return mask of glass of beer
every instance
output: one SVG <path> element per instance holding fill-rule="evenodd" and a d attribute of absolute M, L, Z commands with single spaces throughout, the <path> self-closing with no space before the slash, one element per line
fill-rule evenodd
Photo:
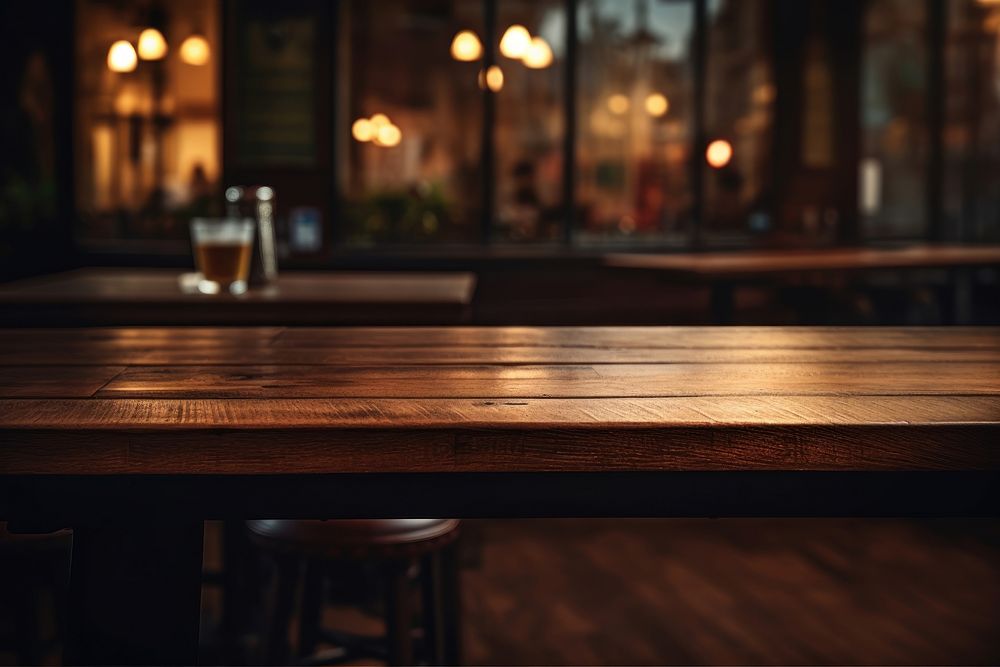
<path fill-rule="evenodd" d="M 199 291 L 206 294 L 217 294 L 227 292 L 233 294 L 241 294 L 245 292 L 249 275 L 255 225 L 253 219 L 225 218 L 194 218 L 191 223 L 191 230 L 197 270 L 202 274 L 198 286 Z"/>

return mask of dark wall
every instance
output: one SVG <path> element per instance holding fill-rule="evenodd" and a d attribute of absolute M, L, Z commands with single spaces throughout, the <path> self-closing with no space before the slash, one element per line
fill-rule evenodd
<path fill-rule="evenodd" d="M 69 0 L 45 0 L 30 2 L 0 2 L 0 163 L 0 279 L 60 269 L 72 261 L 73 182 L 72 175 L 72 96 L 73 3 Z"/>

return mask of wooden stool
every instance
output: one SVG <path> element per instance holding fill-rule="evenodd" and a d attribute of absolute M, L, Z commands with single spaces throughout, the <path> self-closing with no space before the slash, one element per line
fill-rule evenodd
<path fill-rule="evenodd" d="M 15 652 L 17 663 L 26 665 L 41 664 L 45 653 L 62 640 L 72 535 L 69 530 L 50 530 L 13 526 L 0 521 L 0 600 L 12 617 L 14 624 L 10 633 L 0 631 L 0 653 L 10 649 Z M 55 637 L 45 638 L 38 625 L 40 615 L 39 592 L 51 590 Z"/>
<path fill-rule="evenodd" d="M 394 519 L 390 520 L 256 520 L 246 522 L 252 542 L 272 556 L 276 566 L 276 584 L 266 642 L 266 658 L 269 664 L 287 664 L 290 651 L 288 633 L 300 571 L 304 567 L 300 629 L 297 655 L 300 664 L 335 664 L 360 658 L 382 659 L 391 665 L 413 664 L 417 658 L 429 664 L 458 665 L 460 652 L 458 571 L 455 550 L 459 521 L 451 519 Z M 320 620 L 323 602 L 324 566 L 337 561 L 377 562 L 385 583 L 385 638 L 363 637 L 320 627 Z M 422 595 L 420 649 L 415 651 L 410 587 L 414 571 L 420 579 Z M 336 651 L 324 656 L 313 656 L 321 640 L 337 647 Z"/>

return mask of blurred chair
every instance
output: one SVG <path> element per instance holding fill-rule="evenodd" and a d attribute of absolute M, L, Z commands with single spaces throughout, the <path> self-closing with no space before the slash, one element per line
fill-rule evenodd
<path fill-rule="evenodd" d="M 299 664 L 337 664 L 361 658 L 385 660 L 390 665 L 416 664 L 458 664 L 460 651 L 458 568 L 455 549 L 460 521 L 451 519 L 398 519 L 390 520 L 258 520 L 246 522 L 252 541 L 273 559 L 276 577 L 265 640 L 268 664 L 288 664 L 290 654 L 289 629 L 295 605 L 296 590 L 301 577 L 302 585 L 298 644 L 295 657 Z M 383 616 L 386 630 L 384 637 L 362 636 L 323 627 L 321 621 L 326 579 L 337 563 L 373 563 L 377 569 L 384 596 Z M 416 628 L 412 599 L 417 581 L 421 592 L 420 621 Z M 320 643 L 330 644 L 333 648 L 317 654 Z"/>
<path fill-rule="evenodd" d="M 0 521 L 0 603 L 3 607 L 3 617 L 11 620 L 9 628 L 0 628 L 0 652 L 12 652 L 16 657 L 16 664 L 39 665 L 58 644 L 63 635 L 72 533 L 68 530 L 47 530 L 37 531 L 32 527 L 12 525 Z M 52 626 L 47 633 L 43 630 L 45 618 L 51 619 Z M 45 606 L 46 594 L 50 597 L 50 604 Z"/>

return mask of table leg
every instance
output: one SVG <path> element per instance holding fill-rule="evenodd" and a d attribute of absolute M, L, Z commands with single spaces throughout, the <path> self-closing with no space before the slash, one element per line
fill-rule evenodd
<path fill-rule="evenodd" d="M 726 281 L 712 282 L 710 297 L 710 314 L 712 324 L 723 325 L 728 325 L 733 323 L 734 319 L 734 296 L 735 286 L 731 283 Z"/>
<path fill-rule="evenodd" d="M 969 325 L 974 323 L 972 315 L 974 311 L 973 300 L 974 275 L 972 269 L 962 267 L 954 270 L 952 276 L 953 282 L 952 311 L 949 315 L 951 319 L 950 323 L 957 325 Z"/>
<path fill-rule="evenodd" d="M 70 588 L 69 623 L 65 663 L 76 665 L 161 665 L 197 663 L 202 559 L 203 521 L 150 517 L 145 520 L 111 520 L 90 522 L 74 526 Z"/>

